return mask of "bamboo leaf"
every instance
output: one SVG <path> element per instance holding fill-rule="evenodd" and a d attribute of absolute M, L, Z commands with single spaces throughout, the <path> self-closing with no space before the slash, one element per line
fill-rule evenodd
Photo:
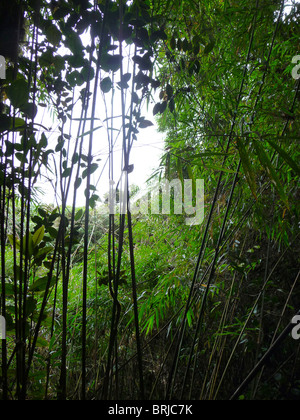
<path fill-rule="evenodd" d="M 298 164 L 293 160 L 291 156 L 276 143 L 271 140 L 270 140 L 266 139 L 269 143 L 277 152 L 285 161 L 297 174 L 298 175 L 300 175 L 300 168 Z"/>
<path fill-rule="evenodd" d="M 253 145 L 260 162 L 267 172 L 269 176 L 271 181 L 274 185 L 280 197 L 285 204 L 289 207 L 288 200 L 283 187 L 277 174 L 275 169 L 272 164 L 266 152 L 262 146 L 259 141 L 253 141 Z"/>
<path fill-rule="evenodd" d="M 202 153 L 193 155 L 192 158 L 193 160 L 197 158 L 207 157 L 218 156 L 229 156 L 231 155 L 227 153 L 215 152 L 204 152 Z"/>
<path fill-rule="evenodd" d="M 213 165 L 207 165 L 207 168 L 226 173 L 235 174 L 236 172 L 236 171 L 226 168 Z"/>
<path fill-rule="evenodd" d="M 99 129 L 103 127 L 101 126 L 95 128 L 94 129 L 89 131 L 82 134 L 77 138 L 79 138 L 89 135 Z"/>
<path fill-rule="evenodd" d="M 177 163 L 176 161 L 177 165 L 176 164 L 177 168 L 177 174 L 179 178 L 183 185 L 183 172 L 182 163 L 180 158 L 177 158 Z"/>
<path fill-rule="evenodd" d="M 38 337 L 37 341 L 36 342 L 36 346 L 39 348 L 48 348 L 49 346 L 49 342 L 45 339 L 41 337 Z"/>
<path fill-rule="evenodd" d="M 257 188 L 255 178 L 255 174 L 251 163 L 249 158 L 249 154 L 247 152 L 243 142 L 239 137 L 237 140 L 237 146 L 239 151 L 240 157 L 245 174 L 247 181 L 254 196 L 257 200 Z"/>

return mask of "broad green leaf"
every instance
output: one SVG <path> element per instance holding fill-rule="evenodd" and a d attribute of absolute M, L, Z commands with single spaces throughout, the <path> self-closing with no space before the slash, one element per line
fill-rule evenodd
<path fill-rule="evenodd" d="M 36 117 L 38 110 L 36 104 L 30 102 L 20 107 L 21 112 L 25 114 L 29 119 L 33 119 Z"/>
<path fill-rule="evenodd" d="M 76 221 L 80 220 L 83 214 L 83 210 L 81 209 L 79 209 L 75 216 L 75 221 Z"/>
<path fill-rule="evenodd" d="M 77 189 L 81 186 L 82 182 L 82 179 L 81 178 L 77 178 L 74 185 L 74 188 Z"/>
<path fill-rule="evenodd" d="M 41 292 L 46 290 L 49 281 L 48 276 L 47 276 L 41 278 L 36 281 L 29 287 L 29 291 L 33 292 Z M 54 286 L 56 281 L 56 277 L 54 275 L 49 284 L 49 288 L 50 287 Z"/>
<path fill-rule="evenodd" d="M 8 235 L 8 239 L 12 246 L 13 248 L 14 244 L 14 236 L 12 235 Z M 20 250 L 20 240 L 16 238 L 15 239 L 15 243 L 16 249 Z"/>
<path fill-rule="evenodd" d="M 103 55 L 102 56 L 101 63 L 101 67 L 104 71 L 109 72 L 109 71 L 116 72 L 121 68 L 122 61 L 123 57 L 120 55 L 115 55 L 105 54 Z"/>
<path fill-rule="evenodd" d="M 157 103 L 154 107 L 153 110 L 153 114 L 154 116 L 161 112 L 161 103 Z"/>
<path fill-rule="evenodd" d="M 15 156 L 22 164 L 24 163 L 28 163 L 27 156 L 27 152 L 17 152 L 16 151 Z"/>
<path fill-rule="evenodd" d="M 77 69 L 80 68 L 84 67 L 84 66 L 86 63 L 82 51 L 79 51 L 79 52 L 73 55 L 66 55 L 64 58 L 72 67 Z"/>
<path fill-rule="evenodd" d="M 27 297 L 26 302 L 26 313 L 27 317 L 28 317 L 35 311 L 37 303 L 37 300 L 32 297 Z"/>
<path fill-rule="evenodd" d="M 136 92 L 133 92 L 132 95 L 132 99 L 133 103 L 139 104 L 140 99 L 139 98 Z"/>
<path fill-rule="evenodd" d="M 48 143 L 48 141 L 46 135 L 43 133 L 42 133 L 40 142 L 39 143 L 40 148 L 44 148 L 47 147 Z"/>
<path fill-rule="evenodd" d="M 67 75 L 66 78 L 71 87 L 79 86 L 83 85 L 83 84 L 85 81 L 84 77 L 82 75 L 79 71 L 75 70 Z"/>
<path fill-rule="evenodd" d="M 69 31 L 66 37 L 65 45 L 72 51 L 72 53 L 76 55 L 77 54 L 81 51 L 83 50 L 83 45 L 80 36 L 74 31 Z"/>
<path fill-rule="evenodd" d="M 51 238 L 56 239 L 58 235 L 58 230 L 57 230 L 53 227 L 49 226 L 48 225 L 47 230 L 49 233 L 51 237 Z"/>
<path fill-rule="evenodd" d="M 122 78 L 121 82 L 119 82 L 117 83 L 120 88 L 127 89 L 129 88 L 128 82 L 130 81 L 131 77 L 131 73 L 127 73 L 123 75 Z"/>
<path fill-rule="evenodd" d="M 96 203 L 99 199 L 99 196 L 94 194 L 90 199 L 89 204 L 89 206 L 93 209 L 95 208 L 96 204 Z"/>
<path fill-rule="evenodd" d="M 5 283 L 5 293 L 6 297 L 11 297 L 15 295 L 15 291 L 14 284 L 12 283 Z"/>
<path fill-rule="evenodd" d="M 152 67 L 152 63 L 147 53 L 146 55 L 142 57 L 140 56 L 135 56 L 133 57 L 133 61 L 138 65 L 140 70 L 145 71 L 150 71 Z"/>
<path fill-rule="evenodd" d="M 71 168 L 66 168 L 62 174 L 62 178 L 66 178 L 70 176 L 71 172 Z"/>
<path fill-rule="evenodd" d="M 61 41 L 62 35 L 58 28 L 53 24 L 49 24 L 45 30 L 45 33 L 48 41 L 52 44 L 56 46 L 59 45 L 60 41 Z"/>
<path fill-rule="evenodd" d="M 26 105 L 28 101 L 29 97 L 29 92 L 28 83 L 23 79 L 18 79 L 12 83 L 6 90 L 7 95 L 12 104 L 15 108 L 19 108 Z"/>
<path fill-rule="evenodd" d="M 29 233 L 28 238 L 28 254 L 29 258 L 31 258 L 33 254 L 34 245 L 33 244 L 33 238 L 31 234 L 32 233 Z M 26 234 L 23 238 L 22 243 L 22 248 L 24 255 L 26 251 L 26 249 L 27 238 Z M 18 238 L 15 239 L 16 249 L 20 250 L 21 248 L 21 242 Z M 14 245 L 14 240 L 13 235 L 8 235 L 8 239 L 12 246 Z"/>
<path fill-rule="evenodd" d="M 85 65 L 81 71 L 81 74 L 84 80 L 87 81 L 92 81 L 95 76 L 95 71 L 93 67 L 88 65 Z"/>
<path fill-rule="evenodd" d="M 45 228 L 46 227 L 42 226 L 34 233 L 32 240 L 33 238 L 33 243 L 34 247 L 35 247 L 40 244 L 41 241 L 43 240 L 45 232 Z"/>
<path fill-rule="evenodd" d="M 33 238 L 32 234 L 29 231 L 28 235 L 26 234 L 23 239 L 23 252 L 25 256 L 26 252 L 27 245 L 28 243 L 28 257 L 31 258 L 33 254 L 34 249 Z"/>
<path fill-rule="evenodd" d="M 49 246 L 47 247 L 46 247 L 39 249 L 38 254 L 37 252 L 36 258 L 43 257 L 47 256 L 46 255 L 52 251 L 53 251 L 53 247 Z"/>
<path fill-rule="evenodd" d="M 91 163 L 90 170 L 90 175 L 94 173 L 98 168 L 99 167 L 98 164 L 94 163 L 92 165 Z M 83 179 L 87 177 L 88 173 L 88 168 L 84 170 L 82 174 L 82 177 Z"/>

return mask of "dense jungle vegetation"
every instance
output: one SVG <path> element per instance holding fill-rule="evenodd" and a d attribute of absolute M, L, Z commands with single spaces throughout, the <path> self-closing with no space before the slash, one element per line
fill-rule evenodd
<path fill-rule="evenodd" d="M 292 338 L 293 317 L 299 314 L 300 293 L 299 278 L 299 140 L 300 136 L 299 79 L 299 32 L 300 4 L 293 0 L 29 0 L 12 0 L 0 2 L 0 55 L 5 58 L 5 77 L 1 76 L 0 153 L 0 237 L 1 315 L 6 322 L 6 338 L 1 341 L 0 399 L 7 400 L 232 400 L 298 400 L 300 396 L 300 341 Z M 204 180 L 204 223 L 189 223 L 190 216 L 175 210 L 175 190 L 170 194 L 171 214 L 131 211 L 130 204 L 142 205 L 149 193 L 139 194 L 131 150 L 155 123 L 165 140 L 161 159 L 147 186 L 151 194 L 163 180 L 193 180 L 194 196 L 198 180 Z M 118 188 L 116 196 L 117 210 L 109 214 L 103 210 L 109 195 L 108 184 L 101 179 L 104 173 Z M 51 205 L 40 193 L 43 189 L 54 198 Z M 99 156 L 99 149 L 107 147 L 107 157 Z M 184 194 L 183 205 L 190 200 Z M 49 113 L 50 122 L 42 117 Z"/>

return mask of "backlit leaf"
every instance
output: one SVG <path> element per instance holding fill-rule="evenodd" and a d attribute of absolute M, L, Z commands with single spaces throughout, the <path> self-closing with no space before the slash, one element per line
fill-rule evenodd
<path fill-rule="evenodd" d="M 32 240 L 33 240 L 33 245 L 36 246 L 40 244 L 40 243 L 43 239 L 45 232 L 45 228 L 46 227 L 42 226 L 34 233 Z"/>

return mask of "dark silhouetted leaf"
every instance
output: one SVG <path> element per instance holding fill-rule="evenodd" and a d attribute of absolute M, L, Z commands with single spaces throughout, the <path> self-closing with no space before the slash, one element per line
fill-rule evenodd
<path fill-rule="evenodd" d="M 7 95 L 12 104 L 15 108 L 19 108 L 23 106 L 25 106 L 28 101 L 29 96 L 29 92 L 28 83 L 23 79 L 19 79 L 15 81 L 6 89 L 6 91 Z"/>
<path fill-rule="evenodd" d="M 105 93 L 109 93 L 113 86 L 112 81 L 110 77 L 107 77 L 103 79 L 100 84 L 101 90 Z"/>
<path fill-rule="evenodd" d="M 151 62 L 149 54 L 146 54 L 146 55 L 142 57 L 138 56 L 134 56 L 133 59 L 133 61 L 139 66 L 140 70 L 145 71 L 150 71 L 152 67 L 152 62 Z"/>
<path fill-rule="evenodd" d="M 146 128 L 147 128 L 154 125 L 151 121 L 145 120 L 143 121 L 141 121 L 139 125 L 139 127 L 143 129 Z"/>
<path fill-rule="evenodd" d="M 66 78 L 71 87 L 80 86 L 84 83 L 85 80 L 84 79 L 82 75 L 79 71 L 76 70 L 69 74 L 68 74 Z"/>
<path fill-rule="evenodd" d="M 169 108 L 172 113 L 174 113 L 175 109 L 175 103 L 174 99 L 171 99 L 169 103 Z"/>
<path fill-rule="evenodd" d="M 102 56 L 101 63 L 101 67 L 104 71 L 109 72 L 109 71 L 116 72 L 121 68 L 122 61 L 123 57 L 120 55 L 115 55 L 105 54 Z"/>
<path fill-rule="evenodd" d="M 166 88 L 166 93 L 168 97 L 169 101 L 172 97 L 174 92 L 172 86 L 168 84 Z"/>
<path fill-rule="evenodd" d="M 212 51 L 215 45 L 215 41 L 212 41 L 205 47 L 204 54 L 208 55 L 206 54 L 208 54 Z"/>
<path fill-rule="evenodd" d="M 45 32 L 47 39 L 47 41 L 56 46 L 58 46 L 61 40 L 62 36 L 62 35 L 60 31 L 54 24 L 51 24 L 46 27 Z"/>
<path fill-rule="evenodd" d="M 161 105 L 162 105 L 161 103 L 157 103 L 154 107 L 153 110 L 153 114 L 154 116 L 161 112 Z"/>
<path fill-rule="evenodd" d="M 32 103 L 28 103 L 20 107 L 21 112 L 23 112 L 26 116 L 26 117 L 30 119 L 34 119 L 36 117 L 38 109 L 36 105 L 37 104 Z"/>
<path fill-rule="evenodd" d="M 136 92 L 133 92 L 132 95 L 132 101 L 137 104 L 139 104 L 139 100 L 140 101 L 138 96 Z"/>

